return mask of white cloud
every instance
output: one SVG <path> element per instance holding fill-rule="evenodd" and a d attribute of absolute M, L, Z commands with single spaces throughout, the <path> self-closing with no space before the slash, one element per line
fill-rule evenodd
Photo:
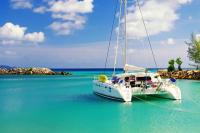
<path fill-rule="evenodd" d="M 186 4 L 191 2 L 193 0 L 167 0 L 163 1 L 159 0 L 151 0 L 145 1 L 143 0 L 141 3 L 141 8 L 145 21 L 148 30 L 150 35 L 154 35 L 158 34 L 162 32 L 167 32 L 174 28 L 175 23 L 179 18 L 179 16 L 177 12 L 181 5 Z M 140 13 L 138 7 L 132 6 L 131 5 L 128 9 L 127 20 L 127 33 L 129 38 L 138 38 L 145 37 L 146 35 L 144 27 L 142 22 Z"/>
<path fill-rule="evenodd" d="M 11 0 L 11 4 L 12 8 L 17 9 L 29 9 L 33 7 L 32 2 L 31 4 L 31 0 Z"/>
<path fill-rule="evenodd" d="M 176 43 L 175 39 L 171 38 L 166 39 L 168 40 L 161 41 L 161 44 L 166 45 L 166 44 L 169 45 L 174 45 Z"/>
<path fill-rule="evenodd" d="M 49 3 L 50 7 L 50 9 L 49 10 L 55 13 L 87 13 L 92 12 L 93 6 L 92 2 L 94 1 L 92 0 L 81 0 L 83 1 L 75 0 L 61 0 L 57 1 L 54 1 Z"/>
<path fill-rule="evenodd" d="M 71 34 L 71 28 L 72 30 L 74 26 L 73 23 L 69 22 L 53 22 L 50 26 L 49 24 L 49 28 L 50 28 L 55 31 L 56 31 L 56 34 L 61 35 L 67 35 Z"/>
<path fill-rule="evenodd" d="M 85 22 L 86 24 L 86 19 L 84 15 L 84 14 L 91 13 L 93 10 L 93 0 L 85 0 L 81 1 L 77 0 L 73 0 L 69 1 L 70 0 L 65 0 L 61 1 L 62 0 L 58 1 L 49 2 L 49 11 L 52 12 L 52 18 L 62 20 L 62 22 L 60 21 L 56 21 L 52 23 L 49 27 L 57 33 L 57 34 L 62 35 L 67 35 L 71 34 L 74 30 L 78 30 L 83 29 Z"/>
<path fill-rule="evenodd" d="M 128 54 L 131 54 L 135 52 L 136 50 L 132 48 L 128 49 L 127 53 L 128 51 Z"/>
<path fill-rule="evenodd" d="M 36 42 L 34 43 L 39 42 L 43 42 L 45 38 L 44 33 L 42 32 L 35 32 L 31 33 L 28 33 L 24 35 L 24 40 L 31 42 Z"/>
<path fill-rule="evenodd" d="M 0 44 L 5 45 L 11 45 L 20 44 L 20 41 L 12 40 L 2 40 L 1 39 Z"/>
<path fill-rule="evenodd" d="M 93 6 L 94 8 L 93 1 L 93 0 L 47 0 L 43 0 L 43 1 L 45 5 L 33 8 L 33 12 L 43 14 L 47 12 L 51 12 L 51 16 L 54 20 L 48 27 L 54 31 L 55 31 L 56 34 L 61 35 L 68 35 L 72 34 L 75 30 L 79 30 L 84 28 L 84 24 L 86 23 L 86 14 L 93 12 Z M 11 0 L 12 7 L 15 9 L 27 8 L 31 8 L 33 7 L 32 0 Z"/>
<path fill-rule="evenodd" d="M 61 13 L 53 13 L 52 16 L 52 18 L 56 19 L 60 19 L 66 21 L 64 20 L 69 21 L 79 21 L 77 20 L 81 21 L 85 21 L 85 17 L 74 13 L 65 14 Z"/>
<path fill-rule="evenodd" d="M 196 40 L 200 41 L 200 34 L 196 34 Z"/>
<path fill-rule="evenodd" d="M 83 20 L 79 19 L 81 20 L 75 20 L 72 22 L 73 21 L 59 22 L 53 22 L 50 26 L 49 24 L 49 28 L 50 28 L 55 31 L 56 31 L 56 34 L 61 35 L 67 35 L 71 34 L 74 30 L 82 29 L 84 27 L 83 25 L 85 22 L 84 18 Z"/>
<path fill-rule="evenodd" d="M 36 32 L 30 33 L 26 33 L 27 28 L 26 27 L 22 27 L 18 25 L 14 25 L 13 23 L 9 22 L 5 23 L 1 28 L 0 26 L 0 43 L 4 45 L 8 44 L 12 45 L 10 44 L 18 44 L 25 41 L 27 42 L 31 42 L 36 43 L 43 42 L 45 38 L 44 33 L 42 32 Z"/>
<path fill-rule="evenodd" d="M 173 38 L 169 38 L 167 41 L 168 44 L 171 45 L 175 44 L 175 40 Z"/>
<path fill-rule="evenodd" d="M 83 29 L 87 19 L 85 15 L 92 12 L 93 10 L 94 5 L 93 4 L 93 0 L 56 0 L 58 1 L 53 0 L 51 1 L 45 1 L 47 2 L 47 6 L 42 6 L 34 9 L 34 12 L 38 13 L 42 13 L 49 12 L 53 15 L 50 16 L 54 19 L 54 22 L 53 23 L 49 25 L 49 28 L 56 32 L 56 34 L 61 35 L 69 35 L 73 33 L 73 31 Z"/>
<path fill-rule="evenodd" d="M 180 4 L 192 3 L 191 2 L 193 1 L 191 0 L 177 0 Z M 176 1 L 176 0 L 175 0 L 175 1 Z"/>
<path fill-rule="evenodd" d="M 75 46 L 69 45 L 71 46 L 55 47 L 50 47 L 46 45 L 40 45 L 36 47 L 34 45 L 30 46 L 24 45 L 21 47 L 14 46 L 12 47 L 0 47 L 0 59 L 2 64 L 6 64 L 10 65 L 14 64 L 16 66 L 23 66 L 28 67 L 28 66 L 51 67 L 58 67 L 69 68 L 80 67 L 78 68 L 104 67 L 105 60 L 105 56 L 98 56 L 101 55 L 106 55 L 107 42 L 97 42 L 90 44 L 83 44 L 79 46 Z M 164 45 L 160 44 L 160 41 L 152 42 L 152 44 L 155 44 L 154 51 L 156 56 L 156 60 L 160 68 L 161 67 L 168 67 L 168 59 L 174 58 L 181 57 L 183 61 L 183 67 L 188 67 L 189 61 L 187 55 L 187 50 L 188 46 L 183 42 L 187 39 L 176 39 L 176 43 L 172 46 L 173 45 Z M 146 67 L 155 67 L 151 53 L 151 52 L 147 45 L 143 44 L 143 48 L 139 42 L 137 45 L 137 41 L 133 46 L 133 42 L 129 42 L 129 48 L 134 50 L 128 50 L 127 57 L 128 64 L 132 64 L 137 66 Z M 112 42 L 108 60 L 108 67 L 113 67 L 114 61 L 114 48 L 115 42 Z M 8 50 L 17 53 L 15 56 L 9 56 L 1 53 Z M 118 67 L 122 67 L 123 63 L 122 56 L 118 56 Z M 171 51 L 170 53 L 169 55 L 169 51 Z M 121 51 L 121 49 L 118 50 Z"/>
<path fill-rule="evenodd" d="M 19 25 L 15 25 L 9 22 L 5 24 L 1 27 L 0 28 L 0 38 L 9 39 L 20 40 L 22 39 L 27 28 L 25 27 L 20 27 Z"/>
<path fill-rule="evenodd" d="M 47 10 L 47 8 L 43 6 L 39 6 L 41 7 L 34 8 L 33 11 L 33 12 L 37 13 L 41 13 L 42 14 L 46 12 Z"/>
<path fill-rule="evenodd" d="M 50 28 L 56 32 L 56 34 L 61 35 L 70 35 L 73 31 L 83 29 L 84 27 L 85 22 L 86 24 L 86 18 L 83 16 L 73 13 L 68 14 L 54 13 L 53 15 L 52 13 L 52 18 L 56 19 L 60 19 L 63 21 L 56 21 L 49 25 L 49 29 Z"/>

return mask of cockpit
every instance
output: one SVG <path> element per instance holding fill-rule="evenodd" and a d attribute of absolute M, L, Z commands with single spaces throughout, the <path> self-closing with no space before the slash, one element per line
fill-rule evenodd
<path fill-rule="evenodd" d="M 152 77 L 147 75 L 129 75 L 120 77 L 114 76 L 112 79 L 112 83 L 114 84 L 118 83 L 119 84 L 124 83 L 127 88 L 132 87 L 130 88 L 135 87 L 137 87 L 148 88 L 152 86 L 152 87 L 156 87 L 152 80 Z"/>

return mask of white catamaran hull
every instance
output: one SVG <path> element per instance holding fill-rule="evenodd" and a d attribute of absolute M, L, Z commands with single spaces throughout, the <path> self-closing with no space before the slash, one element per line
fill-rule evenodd
<path fill-rule="evenodd" d="M 126 88 L 118 86 L 118 87 L 107 83 L 103 83 L 95 80 L 94 83 L 93 92 L 98 95 L 104 97 L 111 99 L 119 100 L 127 102 L 131 102 L 132 98 L 132 90 L 130 88 Z"/>
<path fill-rule="evenodd" d="M 181 100 L 181 92 L 180 88 L 172 84 L 167 86 L 163 85 L 162 88 L 166 93 L 167 91 L 167 94 L 164 94 L 163 97 L 166 98 L 177 100 Z"/>
<path fill-rule="evenodd" d="M 132 93 L 133 97 L 135 97 L 143 95 L 150 95 L 157 96 L 157 97 L 170 99 L 177 100 L 181 100 L 181 93 L 179 88 L 177 87 L 178 88 L 174 88 L 174 86 L 170 88 L 163 88 L 160 90 L 155 90 L 154 88 L 150 88 L 143 90 L 145 89 L 139 88 L 132 88 Z"/>
<path fill-rule="evenodd" d="M 105 97 L 110 99 L 121 100 L 126 102 L 130 102 L 132 99 L 132 97 L 135 97 L 145 95 L 153 95 L 161 98 L 165 98 L 177 100 L 181 100 L 181 93 L 180 89 L 176 86 L 172 84 L 168 85 L 161 85 L 159 89 L 157 88 L 151 88 L 145 89 L 140 87 L 126 88 L 122 86 L 109 84 L 110 83 L 103 83 L 96 80 L 95 79 L 93 89 L 94 93 L 100 96 Z"/>

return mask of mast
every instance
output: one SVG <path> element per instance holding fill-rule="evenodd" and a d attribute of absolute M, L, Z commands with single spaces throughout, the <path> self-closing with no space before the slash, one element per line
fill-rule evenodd
<path fill-rule="evenodd" d="M 120 0 L 120 7 L 119 16 L 118 23 L 117 38 L 117 42 L 115 52 L 114 68 L 113 75 L 115 75 L 115 71 L 117 62 L 118 52 L 119 44 L 119 40 L 121 25 L 121 19 L 123 13 L 124 16 L 124 21 L 123 30 L 124 28 L 123 32 L 124 30 L 123 36 L 124 34 L 124 46 L 123 55 L 124 55 L 123 59 L 124 67 L 127 63 L 127 0 Z"/>
<path fill-rule="evenodd" d="M 127 0 L 124 0 L 124 30 L 125 38 L 125 42 L 124 55 L 124 67 L 126 63 L 127 65 Z"/>
<path fill-rule="evenodd" d="M 113 77 L 115 75 L 115 71 L 117 62 L 118 53 L 119 41 L 120 29 L 121 21 L 122 7 L 122 2 L 123 4 L 122 0 L 120 0 L 120 9 L 119 14 L 118 25 L 117 36 L 117 40 L 116 44 L 117 42 L 115 52 L 114 66 Z"/>

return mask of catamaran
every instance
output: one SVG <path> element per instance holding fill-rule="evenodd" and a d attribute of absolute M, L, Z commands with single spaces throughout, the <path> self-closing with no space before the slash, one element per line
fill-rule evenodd
<path fill-rule="evenodd" d="M 117 41 L 115 52 L 115 57 L 113 73 L 112 77 L 110 79 L 105 75 L 101 75 L 96 79 L 93 82 L 93 92 L 97 95 L 108 98 L 117 100 L 121 100 L 127 102 L 131 102 L 133 97 L 135 97 L 143 95 L 152 95 L 156 96 L 161 97 L 178 100 L 181 100 L 181 92 L 179 87 L 174 83 L 176 79 L 170 78 L 172 79 L 162 79 L 158 73 L 148 72 L 149 71 L 145 68 L 127 64 L 126 54 L 127 44 L 126 22 L 127 6 L 127 0 L 120 0 L 120 9 L 118 19 L 119 17 L 118 25 L 119 27 L 117 31 Z M 117 57 L 118 53 L 120 28 L 121 24 L 121 19 L 123 16 L 123 22 L 124 22 L 123 26 L 124 36 L 124 55 L 124 66 L 123 68 L 124 72 L 119 74 L 116 74 L 116 69 Z M 136 0 L 136 3 L 140 11 L 141 16 L 143 24 L 144 25 L 147 36 L 155 64 L 157 65 L 153 50 L 151 46 L 151 44 L 149 36 L 144 19 L 141 8 L 140 7 L 140 3 Z M 122 12 L 124 13 L 122 16 Z M 106 57 L 106 61 L 107 63 L 107 59 Z"/>

